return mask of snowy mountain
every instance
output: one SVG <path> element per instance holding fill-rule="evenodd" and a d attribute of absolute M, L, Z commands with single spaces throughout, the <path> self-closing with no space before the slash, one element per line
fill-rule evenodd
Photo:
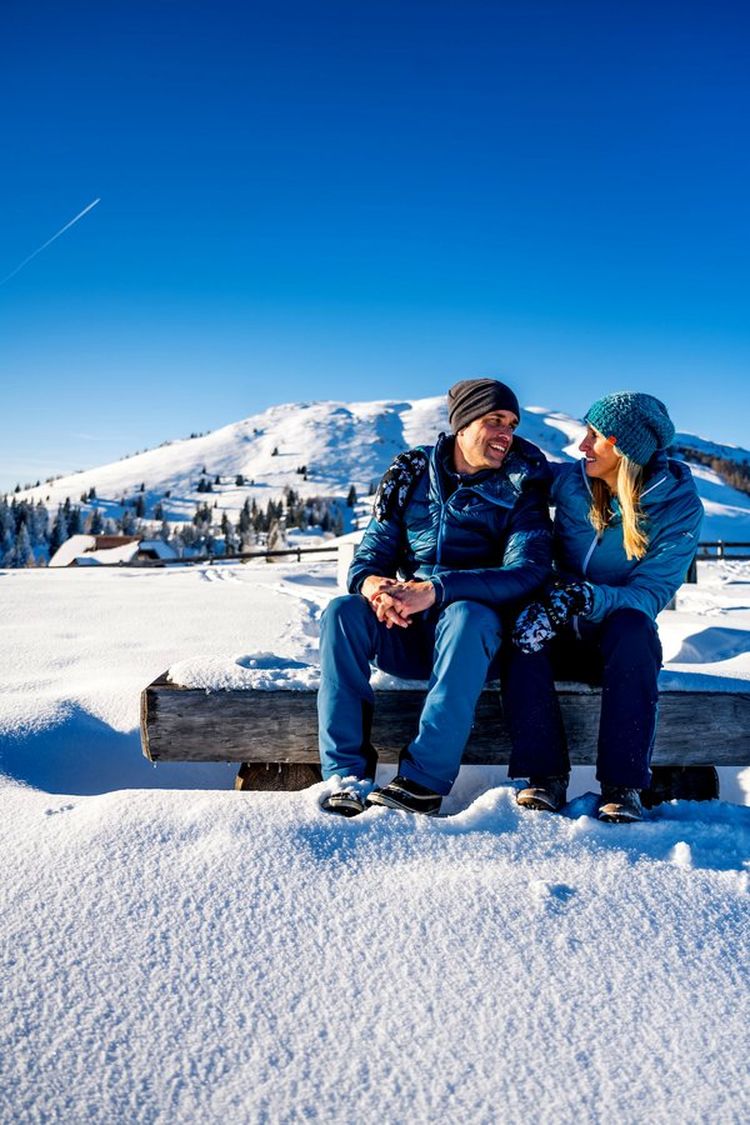
<path fill-rule="evenodd" d="M 449 429 L 444 396 L 414 400 L 362 402 L 314 402 L 280 405 L 203 435 L 172 442 L 107 465 L 62 477 L 18 494 L 18 499 L 43 500 L 51 512 L 68 498 L 76 504 L 94 488 L 97 499 L 84 507 L 97 506 L 105 517 L 121 515 L 124 501 L 142 493 L 147 518 L 160 500 L 165 518 L 172 522 L 191 521 L 197 505 L 209 500 L 218 520 L 224 511 L 234 520 L 248 495 L 262 507 L 291 487 L 302 496 L 345 497 L 352 483 L 362 498 L 397 453 L 416 444 L 432 442 L 439 431 Z M 727 486 L 711 467 L 695 464 L 691 465 L 707 513 L 702 539 L 750 540 L 750 496 Z M 576 458 L 582 424 L 569 415 L 532 406 L 524 410 L 520 434 L 537 444 L 553 461 Z M 750 451 L 679 433 L 675 443 L 706 455 L 743 464 L 750 464 Z M 211 481 L 212 491 L 207 497 L 200 482 Z"/>

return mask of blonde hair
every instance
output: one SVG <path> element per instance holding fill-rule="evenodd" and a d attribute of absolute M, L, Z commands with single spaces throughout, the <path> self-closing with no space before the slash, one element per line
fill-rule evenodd
<path fill-rule="evenodd" d="M 615 448 L 619 457 L 616 492 L 622 515 L 623 535 L 623 544 L 627 560 L 643 558 L 648 548 L 649 540 L 642 526 L 645 518 L 640 507 L 640 498 L 643 479 L 643 468 Z M 612 518 L 611 493 L 609 486 L 601 479 L 591 479 L 592 503 L 589 513 L 589 519 L 598 535 L 603 532 Z"/>

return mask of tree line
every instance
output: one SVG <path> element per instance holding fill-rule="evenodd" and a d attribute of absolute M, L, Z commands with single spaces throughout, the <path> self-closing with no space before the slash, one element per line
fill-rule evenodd
<path fill-rule="evenodd" d="M 12 496 L 0 498 L 0 567 L 15 568 L 45 566 L 61 545 L 74 535 L 122 535 L 158 538 L 172 546 L 178 556 L 209 554 L 235 556 L 258 547 L 269 550 L 282 549 L 286 544 L 286 532 L 292 528 L 315 529 L 337 536 L 345 530 L 344 509 L 353 507 L 357 499 L 356 489 L 352 485 L 344 502 L 328 497 L 301 497 L 295 489 L 285 488 L 281 500 L 269 499 L 264 508 L 248 496 L 235 522 L 224 511 L 219 518 L 216 501 L 212 507 L 205 501 L 198 504 L 190 522 L 170 522 L 165 518 L 163 500 L 158 500 L 150 513 L 142 486 L 134 498 L 120 497 L 121 514 L 114 518 L 105 516 L 97 506 L 97 496 L 94 487 L 80 497 L 85 509 L 66 500 L 52 517 L 42 500 L 35 503 Z"/>
<path fill-rule="evenodd" d="M 680 445 L 674 447 L 674 453 L 685 461 L 697 463 L 713 470 L 723 482 L 741 492 L 750 495 L 750 463 L 724 458 L 687 446 Z"/>

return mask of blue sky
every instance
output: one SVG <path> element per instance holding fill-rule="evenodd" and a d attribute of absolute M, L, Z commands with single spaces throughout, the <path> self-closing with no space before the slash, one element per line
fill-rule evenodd
<path fill-rule="evenodd" d="M 419 2 L 258 4 L 179 0 L 35 3 L 11 0 L 0 9 L 1 278 L 98 196 L 102 202 L 0 287 L 0 363 L 3 415 L 0 488 L 107 461 L 164 440 L 231 422 L 277 402 L 322 399 L 410 398 L 440 393 L 457 378 L 496 373 L 515 385 L 522 402 L 581 414 L 600 393 L 625 388 L 648 390 L 666 399 L 678 427 L 750 447 L 750 65 L 750 13 L 744 3 Z"/>

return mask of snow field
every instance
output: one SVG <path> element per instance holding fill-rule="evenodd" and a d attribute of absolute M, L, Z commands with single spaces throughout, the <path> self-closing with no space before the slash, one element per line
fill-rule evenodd
<path fill-rule="evenodd" d="M 747 987 L 748 893 L 739 853 L 747 844 L 749 810 L 723 805 L 674 807 L 666 821 L 629 828 L 601 826 L 581 809 L 560 818 L 523 814 L 507 785 L 477 795 L 462 812 L 436 822 L 376 809 L 351 822 L 324 816 L 316 805 L 323 786 L 301 794 L 120 792 L 65 801 L 8 787 L 0 793 L 2 852 L 14 877 L 3 886 L 5 996 L 11 998 L 0 1025 L 3 1115 L 17 1120 L 186 1121 L 457 1121 L 598 1120 L 615 1112 L 621 1120 L 740 1121 L 748 1045 L 741 998 Z M 687 837 L 706 866 L 676 863 L 673 850 Z"/>
<path fill-rule="evenodd" d="M 615 1115 L 625 1122 L 745 1122 L 747 1105 L 750 825 L 748 772 L 722 770 L 722 802 L 663 805 L 638 826 L 605 826 L 595 821 L 592 770 L 577 770 L 576 796 L 562 818 L 519 811 L 503 768 L 464 768 L 438 821 L 374 808 L 352 822 L 325 815 L 318 806 L 325 784 L 300 793 L 233 793 L 234 768 L 221 764 L 152 766 L 141 757 L 137 728 L 139 690 L 168 667 L 190 662 L 196 675 L 258 677 L 257 687 L 316 666 L 319 614 L 335 591 L 334 562 L 236 565 L 153 571 L 0 571 L 0 898 L 3 1007 L 0 1011 L 0 1121 L 125 1123 L 260 1122 L 597 1122 Z M 678 612 L 662 615 L 669 676 L 711 678 L 729 691 L 750 678 L 748 564 L 700 564 L 698 586 L 680 590 Z"/>

